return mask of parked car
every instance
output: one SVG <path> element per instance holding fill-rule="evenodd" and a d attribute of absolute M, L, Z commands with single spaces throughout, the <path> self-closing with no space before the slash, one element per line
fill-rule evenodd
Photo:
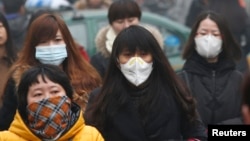
<path fill-rule="evenodd" d="M 84 10 L 82 11 L 73 11 L 75 12 L 69 11 L 61 12 L 62 15 L 71 32 L 73 36 L 77 42 L 84 46 L 90 57 L 96 52 L 95 42 L 94 42 L 96 34 L 100 28 L 108 24 L 107 14 L 107 10 Z M 162 34 L 164 39 L 164 51 L 170 62 L 172 66 L 175 71 L 179 71 L 182 67 L 184 62 L 180 56 L 181 50 L 187 39 L 190 33 L 190 29 L 183 25 L 167 18 L 150 12 L 143 11 L 142 14 L 141 22 L 152 25 L 158 28 Z"/>

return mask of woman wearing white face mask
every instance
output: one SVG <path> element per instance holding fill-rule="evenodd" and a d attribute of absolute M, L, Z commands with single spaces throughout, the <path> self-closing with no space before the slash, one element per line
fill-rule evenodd
<path fill-rule="evenodd" d="M 241 123 L 240 110 L 241 101 L 240 88 L 240 84 L 242 80 L 242 74 L 236 70 L 236 61 L 240 59 L 241 55 L 240 47 L 235 41 L 223 17 L 222 16 L 210 11 L 204 11 L 198 18 L 192 29 L 191 34 L 183 52 L 183 58 L 187 60 L 184 65 L 183 70 L 179 75 L 188 85 L 194 97 L 196 98 L 197 102 L 198 111 L 202 119 L 205 124 L 218 124 L 216 123 L 228 124 Z"/>
<path fill-rule="evenodd" d="M 149 31 L 142 27 L 137 25 L 133 25 L 120 32 L 114 42 L 107 74 L 104 80 L 102 88 L 94 91 L 90 96 L 89 102 L 85 114 L 86 123 L 95 126 L 102 134 L 105 140 L 106 141 L 147 141 L 178 140 L 194 138 L 202 140 L 206 140 L 206 136 L 205 129 L 198 116 L 195 109 L 195 105 L 194 101 L 188 92 L 186 86 L 181 83 L 168 61 L 162 50 L 154 37 Z"/>

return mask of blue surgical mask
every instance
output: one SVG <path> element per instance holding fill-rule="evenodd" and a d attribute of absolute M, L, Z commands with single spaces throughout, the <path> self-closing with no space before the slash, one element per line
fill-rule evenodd
<path fill-rule="evenodd" d="M 62 44 L 58 45 L 42 46 L 37 46 L 36 48 L 36 52 L 35 56 L 37 60 L 38 59 L 42 64 L 50 64 L 59 66 L 65 59 L 67 57 L 67 53 L 66 46 L 65 44 Z"/>

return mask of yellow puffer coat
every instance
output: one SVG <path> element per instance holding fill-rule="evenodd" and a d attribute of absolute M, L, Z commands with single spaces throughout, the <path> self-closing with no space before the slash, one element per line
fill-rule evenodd
<path fill-rule="evenodd" d="M 81 112 L 79 117 L 76 122 L 71 128 L 71 129 L 58 139 L 57 141 L 70 141 L 68 140 L 75 141 L 104 141 L 103 137 L 102 136 L 98 131 L 96 128 L 89 126 L 85 125 L 85 122 L 82 115 L 82 112 Z M 42 139 L 39 139 L 36 135 L 32 133 L 29 129 L 24 123 L 18 111 L 17 111 L 14 119 L 8 131 L 1 131 L 0 134 L 0 141 L 39 141 Z"/>

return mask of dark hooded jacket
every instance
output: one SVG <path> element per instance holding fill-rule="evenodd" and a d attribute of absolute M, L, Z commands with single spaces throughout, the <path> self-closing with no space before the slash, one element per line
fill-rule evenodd
<path fill-rule="evenodd" d="M 241 109 L 241 100 L 240 87 L 242 80 L 242 74 L 235 69 L 235 64 L 232 60 L 228 60 L 223 57 L 223 55 L 220 55 L 217 63 L 209 63 L 195 52 L 184 64 L 183 71 L 178 74 L 188 85 L 194 97 L 196 98 L 198 111 L 205 125 L 210 124 L 217 124 L 221 123 L 226 124 L 237 124 L 241 123 L 240 113 Z"/>

